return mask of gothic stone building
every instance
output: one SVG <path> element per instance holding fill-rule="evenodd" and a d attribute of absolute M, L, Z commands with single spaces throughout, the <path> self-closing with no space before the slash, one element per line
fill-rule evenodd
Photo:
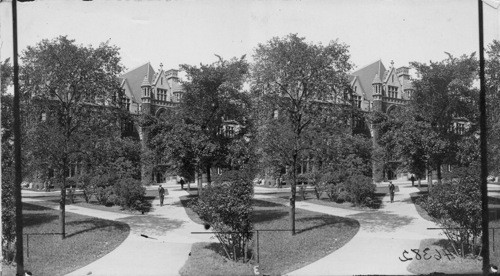
<path fill-rule="evenodd" d="M 350 79 L 350 83 L 353 93 L 353 102 L 357 107 L 366 112 L 370 112 L 377 111 L 386 113 L 390 113 L 393 108 L 399 105 L 404 105 L 409 101 L 414 89 L 409 73 L 409 68 L 405 67 L 395 68 L 393 61 L 388 69 L 385 67 L 381 60 L 375 62 L 361 68 L 351 74 Z M 409 174 L 402 174 L 398 175 L 389 168 L 385 167 L 382 162 L 374 162 L 373 167 L 373 180 L 385 179 L 408 178 Z M 369 127 L 374 144 L 378 137 L 377 128 L 371 125 Z"/>
<path fill-rule="evenodd" d="M 178 74 L 178 70 L 172 69 L 165 71 L 160 63 L 160 70 L 156 73 L 149 62 L 145 64 L 129 71 L 120 77 L 120 84 L 123 94 L 122 104 L 130 113 L 135 115 L 146 114 L 157 116 L 167 109 L 177 106 L 182 98 L 184 93 L 183 88 L 179 81 Z M 159 183 L 165 182 L 167 175 L 161 171 L 154 171 L 153 168 L 142 167 L 142 175 L 143 183 L 147 183 L 151 181 Z M 127 128 L 129 128 L 127 132 L 137 134 L 143 143 L 144 147 L 145 131 L 139 125 L 131 123 Z"/>

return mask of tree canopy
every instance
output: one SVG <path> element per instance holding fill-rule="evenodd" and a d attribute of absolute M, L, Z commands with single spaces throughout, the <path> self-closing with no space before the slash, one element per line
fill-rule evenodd
<path fill-rule="evenodd" d="M 252 68 L 252 92 L 258 107 L 259 147 L 263 160 L 275 162 L 278 166 L 290 168 L 290 174 L 292 190 L 291 203 L 291 231 L 295 235 L 295 202 L 298 164 L 306 155 L 306 151 L 311 149 L 311 136 L 318 134 L 312 131 L 324 119 L 333 117 L 321 116 L 321 114 L 333 115 L 336 119 L 340 118 L 339 107 L 348 102 L 346 95 L 348 90 L 347 73 L 351 68 L 347 46 L 334 40 L 327 45 L 309 43 L 294 33 L 282 38 L 276 37 L 263 44 L 259 44 L 255 51 L 254 58 L 255 63 Z"/>
<path fill-rule="evenodd" d="M 500 41 L 496 40 L 488 47 L 487 54 L 487 58 L 485 66 L 487 97 L 487 102 L 486 100 L 487 108 L 488 132 L 488 157 L 489 169 L 492 174 L 500 174 Z"/>
<path fill-rule="evenodd" d="M 469 151 L 471 146 L 475 146 L 474 135 L 477 131 L 477 123 L 479 114 L 477 102 L 478 90 L 472 85 L 477 76 L 478 63 L 474 54 L 468 56 L 454 57 L 450 55 L 445 60 L 428 64 L 415 62 L 410 64 L 416 69 L 419 78 L 414 80 L 415 91 L 410 102 L 406 106 L 402 106 L 386 116 L 380 125 L 381 134 L 380 143 L 399 159 L 403 161 L 401 169 L 406 169 L 422 178 L 425 169 L 437 170 L 438 180 L 441 181 L 441 166 L 445 164 L 462 166 L 471 163 L 463 158 L 463 152 Z"/>
<path fill-rule="evenodd" d="M 63 36 L 51 40 L 45 39 L 34 46 L 28 46 L 21 56 L 22 65 L 20 69 L 20 85 L 23 102 L 26 112 L 25 120 L 27 133 L 25 144 L 28 164 L 33 169 L 29 172 L 44 171 L 49 165 L 54 171 L 56 177 L 61 185 L 61 231 L 64 235 L 65 186 L 70 162 L 76 161 L 95 147 L 97 141 L 108 138 L 120 128 L 119 120 L 121 113 L 118 102 L 121 98 L 117 76 L 123 69 L 117 47 L 104 43 L 97 47 L 78 45 L 75 41 Z"/>
<path fill-rule="evenodd" d="M 149 118 L 147 125 L 150 138 L 148 144 L 149 148 L 153 149 L 156 164 L 163 164 L 164 168 L 176 173 L 188 179 L 194 172 L 207 174 L 207 182 L 211 181 L 211 169 L 216 167 L 224 169 L 237 169 L 247 163 L 253 152 L 248 150 L 249 144 L 249 136 L 252 130 L 251 118 L 249 112 L 251 103 L 248 93 L 243 91 L 243 85 L 248 73 L 248 64 L 244 57 L 225 60 L 220 57 L 218 61 L 208 65 L 200 64 L 201 66 L 181 65 L 182 70 L 186 71 L 187 79 L 184 83 L 185 93 L 178 107 L 167 111 L 158 118 Z"/>

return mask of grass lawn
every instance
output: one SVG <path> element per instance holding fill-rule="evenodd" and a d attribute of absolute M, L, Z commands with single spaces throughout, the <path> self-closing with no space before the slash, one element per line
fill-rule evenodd
<path fill-rule="evenodd" d="M 489 235 L 490 255 L 490 264 L 500 267 L 500 219 L 494 218 L 490 218 L 489 225 L 490 228 L 499 228 L 494 230 L 490 229 Z M 429 193 L 426 191 L 422 191 L 420 192 L 412 193 L 411 196 L 412 201 L 415 205 L 416 209 L 421 217 L 427 220 L 431 221 L 435 221 L 434 217 L 429 216 L 426 210 L 416 203 L 417 199 L 424 195 Z M 500 199 L 489 197 L 489 209 L 491 210 L 500 208 L 497 206 L 500 205 Z M 419 273 L 426 273 L 428 272 L 422 271 Z M 460 262 L 456 265 L 460 266 L 461 264 Z M 481 271 L 481 265 L 479 269 Z"/>
<path fill-rule="evenodd" d="M 298 269 L 329 254 L 346 244 L 359 230 L 359 224 L 356 220 L 332 216 L 300 209 L 296 209 L 296 235 L 292 236 L 289 231 L 259 231 L 259 253 L 260 265 L 259 269 L 262 274 L 279 275 Z M 289 214 L 289 208 L 281 203 L 281 199 L 273 201 L 254 200 L 254 210 L 253 215 L 254 229 L 262 230 L 290 229 Z M 217 275 L 239 275 L 233 271 L 233 262 L 226 262 L 224 257 L 209 257 L 215 254 L 215 244 L 197 244 L 206 249 L 202 251 L 204 255 L 194 258 L 190 258 L 181 271 L 188 275 L 211 275 L 207 267 L 218 267 Z M 239 273 L 248 275 L 246 266 L 242 266 Z M 251 247 L 255 248 L 256 237 L 254 236 Z M 191 198 L 185 197 L 185 202 Z"/>
<path fill-rule="evenodd" d="M 337 202 L 331 201 L 324 192 L 318 200 L 313 190 L 306 192 L 306 199 L 304 200 L 301 194 L 297 190 L 296 201 L 298 202 L 302 201 L 320 205 L 329 206 L 339 208 L 354 210 L 361 210 L 376 209 L 380 208 L 382 204 L 382 200 L 385 195 L 389 193 L 388 187 L 377 187 L 375 191 L 375 195 L 373 199 L 374 203 L 371 207 L 361 206 L 356 206 L 350 202 Z M 280 202 L 287 205 L 291 194 L 289 190 L 284 191 L 275 193 L 267 194 L 265 195 L 272 195 L 284 200 Z M 395 192 L 399 192 L 399 187 L 395 185 Z"/>
<path fill-rule="evenodd" d="M 235 262 L 231 261 L 221 255 L 225 253 L 219 253 L 222 249 L 218 243 L 194 243 L 191 249 L 191 255 L 189 259 L 179 272 L 179 274 L 183 276 L 192 275 L 198 276 L 199 275 L 231 275 L 233 276 L 254 275 L 253 269 L 253 265 L 250 263 Z"/>
<path fill-rule="evenodd" d="M 187 214 L 190 219 L 194 222 L 202 225 L 204 224 L 203 222 L 195 212 L 188 206 L 191 201 L 197 199 L 197 196 L 192 194 L 189 195 L 180 197 L 180 200 L 183 207 L 184 207 Z"/>
<path fill-rule="evenodd" d="M 129 214 L 133 215 L 135 214 L 139 214 L 140 212 L 136 210 L 132 210 L 124 209 L 118 205 L 102 205 L 98 203 L 94 196 L 89 201 L 89 203 L 85 202 L 83 195 L 75 195 L 73 204 L 70 203 L 69 199 L 65 200 L 67 205 L 72 205 L 104 211 L 110 212 L 114 212 L 124 214 Z M 47 202 L 47 206 L 59 206 L 60 196 L 58 193 L 58 195 L 43 197 L 39 198 Z M 146 194 L 145 197 L 147 201 L 151 202 L 158 196 L 158 191 L 154 190 L 146 190 Z"/>
<path fill-rule="evenodd" d="M 131 230 L 128 225 L 122 222 L 105 220 L 66 212 L 66 238 L 62 241 L 60 235 L 47 234 L 60 232 L 59 226 L 58 213 L 60 211 L 44 207 L 27 203 L 23 203 L 23 212 L 24 234 L 44 233 L 46 235 L 29 235 L 29 257 L 28 259 L 26 244 L 27 246 L 26 236 L 24 237 L 25 269 L 38 276 L 47 275 L 47 276 L 64 275 L 88 264 L 100 258 L 113 250 L 125 240 Z M 3 275 L 15 275 L 15 268 L 3 266 Z"/>

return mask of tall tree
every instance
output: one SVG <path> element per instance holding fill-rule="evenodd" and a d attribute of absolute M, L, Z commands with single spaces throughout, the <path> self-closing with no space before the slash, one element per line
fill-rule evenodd
<path fill-rule="evenodd" d="M 394 110 L 391 114 L 387 114 L 380 125 L 380 143 L 388 149 L 399 159 L 403 161 L 399 169 L 404 169 L 422 178 L 425 168 L 430 172 L 436 169 L 438 182 L 441 182 L 442 176 L 441 166 L 445 164 L 463 166 L 471 162 L 463 158 L 473 144 L 471 138 L 477 129 L 478 110 L 476 105 L 478 92 L 473 86 L 477 71 L 477 61 L 473 53 L 468 56 L 454 57 L 448 54 L 448 58 L 439 62 L 431 62 L 427 64 L 415 62 L 410 64 L 417 70 L 418 79 L 414 80 L 415 91 L 409 104 Z M 456 123 L 467 123 L 469 128 L 458 129 Z"/>
<path fill-rule="evenodd" d="M 1 200 L 2 208 L 2 253 L 5 261 L 9 262 L 13 261 L 15 249 L 14 250 L 15 232 L 15 210 L 13 165 L 14 159 L 13 138 L 13 95 L 7 93 L 7 87 L 12 84 L 12 79 L 13 69 L 8 58 L 0 63 L 0 67 L 1 117 L 1 182 L 2 196 Z"/>
<path fill-rule="evenodd" d="M 500 41 L 496 40 L 488 47 L 490 48 L 486 51 L 488 56 L 485 67 L 487 91 L 487 97 L 488 133 L 488 151 L 489 149 L 488 158 L 489 158 L 488 163 L 490 172 L 498 175 L 500 172 Z"/>
<path fill-rule="evenodd" d="M 218 61 L 208 65 L 200 64 L 200 66 L 181 65 L 182 70 L 186 72 L 187 81 L 183 82 L 185 93 L 178 108 L 164 113 L 161 118 L 150 118 L 150 137 L 149 146 L 154 149 L 154 157 L 163 159 L 162 163 L 167 165 L 170 170 L 186 177 L 194 170 L 200 177 L 204 172 L 207 177 L 207 182 L 211 183 L 211 171 L 213 167 L 226 168 L 233 168 L 237 164 L 230 157 L 236 157 L 236 152 L 243 150 L 241 141 L 247 137 L 251 129 L 249 114 L 250 102 L 248 93 L 243 91 L 243 84 L 248 74 L 248 65 L 244 56 L 239 59 L 224 60 L 220 56 Z M 201 180 L 198 184 L 198 191 L 201 191 Z"/>
<path fill-rule="evenodd" d="M 471 134 L 476 131 L 479 112 L 476 106 L 478 90 L 472 86 L 477 74 L 478 63 L 474 53 L 468 56 L 464 55 L 458 58 L 448 54 L 448 58 L 440 62 L 432 62 L 428 65 L 421 63 L 413 62 L 412 66 L 416 69 L 421 78 L 414 81 L 415 89 L 413 99 L 410 103 L 415 120 L 427 123 L 427 137 L 431 137 L 424 146 L 428 148 L 429 159 L 427 165 L 437 171 L 438 182 L 442 180 L 441 165 L 456 163 L 457 142 L 467 133 Z M 460 133 L 453 126 L 460 118 L 472 123 L 464 133 Z"/>
<path fill-rule="evenodd" d="M 43 40 L 34 46 L 29 46 L 23 53 L 21 59 L 23 65 L 20 72 L 21 90 L 26 104 L 30 110 L 30 116 L 26 118 L 30 138 L 27 142 L 29 154 L 33 157 L 34 163 L 52 166 L 61 184 L 60 217 L 61 236 L 65 238 L 65 220 L 66 178 L 69 173 L 69 165 L 82 151 L 85 145 L 91 145 L 94 140 L 100 137 L 102 131 L 109 130 L 119 124 L 114 115 L 118 107 L 118 101 L 121 97 L 117 94 L 119 90 L 118 74 L 122 71 L 119 54 L 117 47 L 103 43 L 96 48 L 89 46 L 77 45 L 74 40 L 63 36 L 50 40 Z"/>
<path fill-rule="evenodd" d="M 325 103 L 331 109 L 334 103 L 340 104 L 345 103 L 344 93 L 348 91 L 347 78 L 347 73 L 351 68 L 347 46 L 334 40 L 326 45 L 308 43 L 302 38 L 295 34 L 291 34 L 283 38 L 276 37 L 264 44 L 259 44 L 255 51 L 254 57 L 255 63 L 252 70 L 253 92 L 263 105 L 258 106 L 264 113 L 262 117 L 268 119 L 258 123 L 264 131 L 270 131 L 276 134 L 275 139 L 269 139 L 261 141 L 265 144 L 273 143 L 278 150 L 273 153 L 275 159 L 283 165 L 288 165 L 291 169 L 291 196 L 290 203 L 291 207 L 290 216 L 292 234 L 295 235 L 295 203 L 297 179 L 297 169 L 306 148 L 310 148 L 305 138 L 310 128 L 319 117 Z"/>

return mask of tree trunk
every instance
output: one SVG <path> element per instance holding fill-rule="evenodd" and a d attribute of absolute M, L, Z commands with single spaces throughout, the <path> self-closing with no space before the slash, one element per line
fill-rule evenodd
<path fill-rule="evenodd" d="M 418 187 L 421 188 L 421 179 L 419 176 L 418 181 Z"/>
<path fill-rule="evenodd" d="M 206 170 L 207 176 L 207 185 L 210 185 L 211 183 L 211 166 L 209 165 L 207 165 L 207 172 Z"/>
<path fill-rule="evenodd" d="M 440 163 L 437 167 L 437 180 L 438 184 L 441 184 L 442 182 L 441 183 L 442 179 L 442 174 L 441 167 Z"/>
<path fill-rule="evenodd" d="M 428 189 L 429 193 L 432 188 L 432 170 L 428 169 L 427 174 Z"/>
<path fill-rule="evenodd" d="M 65 158 L 63 161 L 62 180 L 61 188 L 60 209 L 59 218 L 61 235 L 62 239 L 65 239 L 65 215 L 66 195 L 66 183 L 67 161 Z"/>
<path fill-rule="evenodd" d="M 199 169 L 198 169 L 195 175 L 197 183 L 198 196 L 201 196 L 202 194 L 202 173 L 200 173 Z"/>
<path fill-rule="evenodd" d="M 297 155 L 296 153 L 293 155 L 292 172 L 291 195 L 290 202 L 291 211 L 290 212 L 290 217 L 291 225 L 292 235 L 295 235 L 295 205 L 296 193 L 297 177 L 296 173 L 297 173 L 296 169 L 297 159 Z"/>

